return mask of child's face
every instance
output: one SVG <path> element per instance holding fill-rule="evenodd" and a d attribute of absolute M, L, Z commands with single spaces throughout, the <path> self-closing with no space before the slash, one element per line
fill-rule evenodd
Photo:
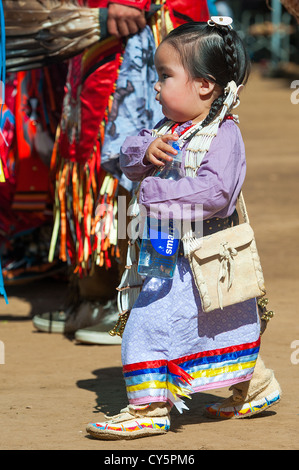
<path fill-rule="evenodd" d="M 201 99 L 199 91 L 199 81 L 191 79 L 181 63 L 179 55 L 172 45 L 166 42 L 160 45 L 157 50 L 155 56 L 155 64 L 159 79 L 154 88 L 157 93 L 156 98 L 162 106 L 162 112 L 167 118 L 176 122 L 185 122 L 191 120 L 195 123 L 202 120 L 207 114 L 204 101 Z"/>

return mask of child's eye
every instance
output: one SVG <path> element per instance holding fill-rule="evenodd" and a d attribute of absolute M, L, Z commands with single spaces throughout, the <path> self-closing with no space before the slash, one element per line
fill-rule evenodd
<path fill-rule="evenodd" d="M 168 75 L 164 73 L 163 75 L 162 73 L 162 80 L 166 80 L 169 76 Z"/>

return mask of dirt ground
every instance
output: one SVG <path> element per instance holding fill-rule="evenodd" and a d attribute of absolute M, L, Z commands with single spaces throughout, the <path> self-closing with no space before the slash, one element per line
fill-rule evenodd
<path fill-rule="evenodd" d="M 88 422 L 101 420 L 104 413 L 113 414 L 127 404 L 121 366 L 120 346 L 91 346 L 78 344 L 62 335 L 37 332 L 34 328 L 31 319 L 33 315 L 58 307 L 65 293 L 66 285 L 58 280 L 44 280 L 34 285 L 7 287 L 9 306 L 0 298 L 0 340 L 5 344 L 5 364 L 0 364 L 0 450 L 105 450 L 108 455 L 117 450 L 135 451 L 142 449 L 164 452 L 181 450 L 299 450 L 299 324 L 298 320 L 299 228 L 298 190 L 299 162 L 298 148 L 299 122 L 299 106 L 291 103 L 291 80 L 262 78 L 256 71 L 243 93 L 239 113 L 240 125 L 246 145 L 248 168 L 244 193 L 262 261 L 270 305 L 277 315 L 270 322 L 262 340 L 261 356 L 268 367 L 274 369 L 283 390 L 283 399 L 279 404 L 262 414 L 250 419 L 223 421 L 208 420 L 202 413 L 204 405 L 213 402 L 219 397 L 227 397 L 230 392 L 226 389 L 214 390 L 194 396 L 189 403 L 190 411 L 182 415 L 173 411 L 171 431 L 165 435 L 129 441 L 97 441 L 86 436 L 85 427 Z M 297 351 L 290 346 L 297 340 Z"/>

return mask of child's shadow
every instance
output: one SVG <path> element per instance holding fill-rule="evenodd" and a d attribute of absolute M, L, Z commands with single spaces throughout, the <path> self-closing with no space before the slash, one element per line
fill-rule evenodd
<path fill-rule="evenodd" d="M 118 414 L 128 403 L 123 375 L 121 367 L 114 367 L 99 369 L 93 371 L 95 378 L 77 381 L 77 387 L 91 391 L 96 394 L 96 404 L 94 407 L 94 413 L 103 413 L 108 416 Z M 181 427 L 188 425 L 215 421 L 206 417 L 204 413 L 205 407 L 210 404 L 217 402 L 222 401 L 220 397 L 211 393 L 202 392 L 194 394 L 191 399 L 184 398 L 185 403 L 189 409 L 180 414 L 177 410 L 172 410 L 171 414 L 172 422 L 172 432 L 179 432 Z M 222 398 L 227 397 L 232 393 L 223 388 Z M 272 412 L 266 411 L 262 414 L 266 415 Z"/>
<path fill-rule="evenodd" d="M 113 367 L 109 368 L 97 369 L 92 372 L 95 376 L 95 378 L 77 381 L 77 387 L 93 392 L 96 396 L 96 402 L 93 413 L 103 413 L 106 415 L 111 416 L 119 413 L 121 409 L 125 407 L 128 404 L 124 380 L 121 367 Z"/>

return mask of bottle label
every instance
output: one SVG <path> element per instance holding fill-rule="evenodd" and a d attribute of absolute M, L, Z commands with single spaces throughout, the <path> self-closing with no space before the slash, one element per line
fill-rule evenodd
<path fill-rule="evenodd" d="M 160 221 L 151 219 L 148 229 L 149 237 L 152 245 L 156 252 L 162 255 L 171 257 L 177 252 L 179 245 L 180 239 L 179 235 L 179 231 L 174 225 L 173 220 L 171 220 L 165 224 L 159 224 Z"/>

